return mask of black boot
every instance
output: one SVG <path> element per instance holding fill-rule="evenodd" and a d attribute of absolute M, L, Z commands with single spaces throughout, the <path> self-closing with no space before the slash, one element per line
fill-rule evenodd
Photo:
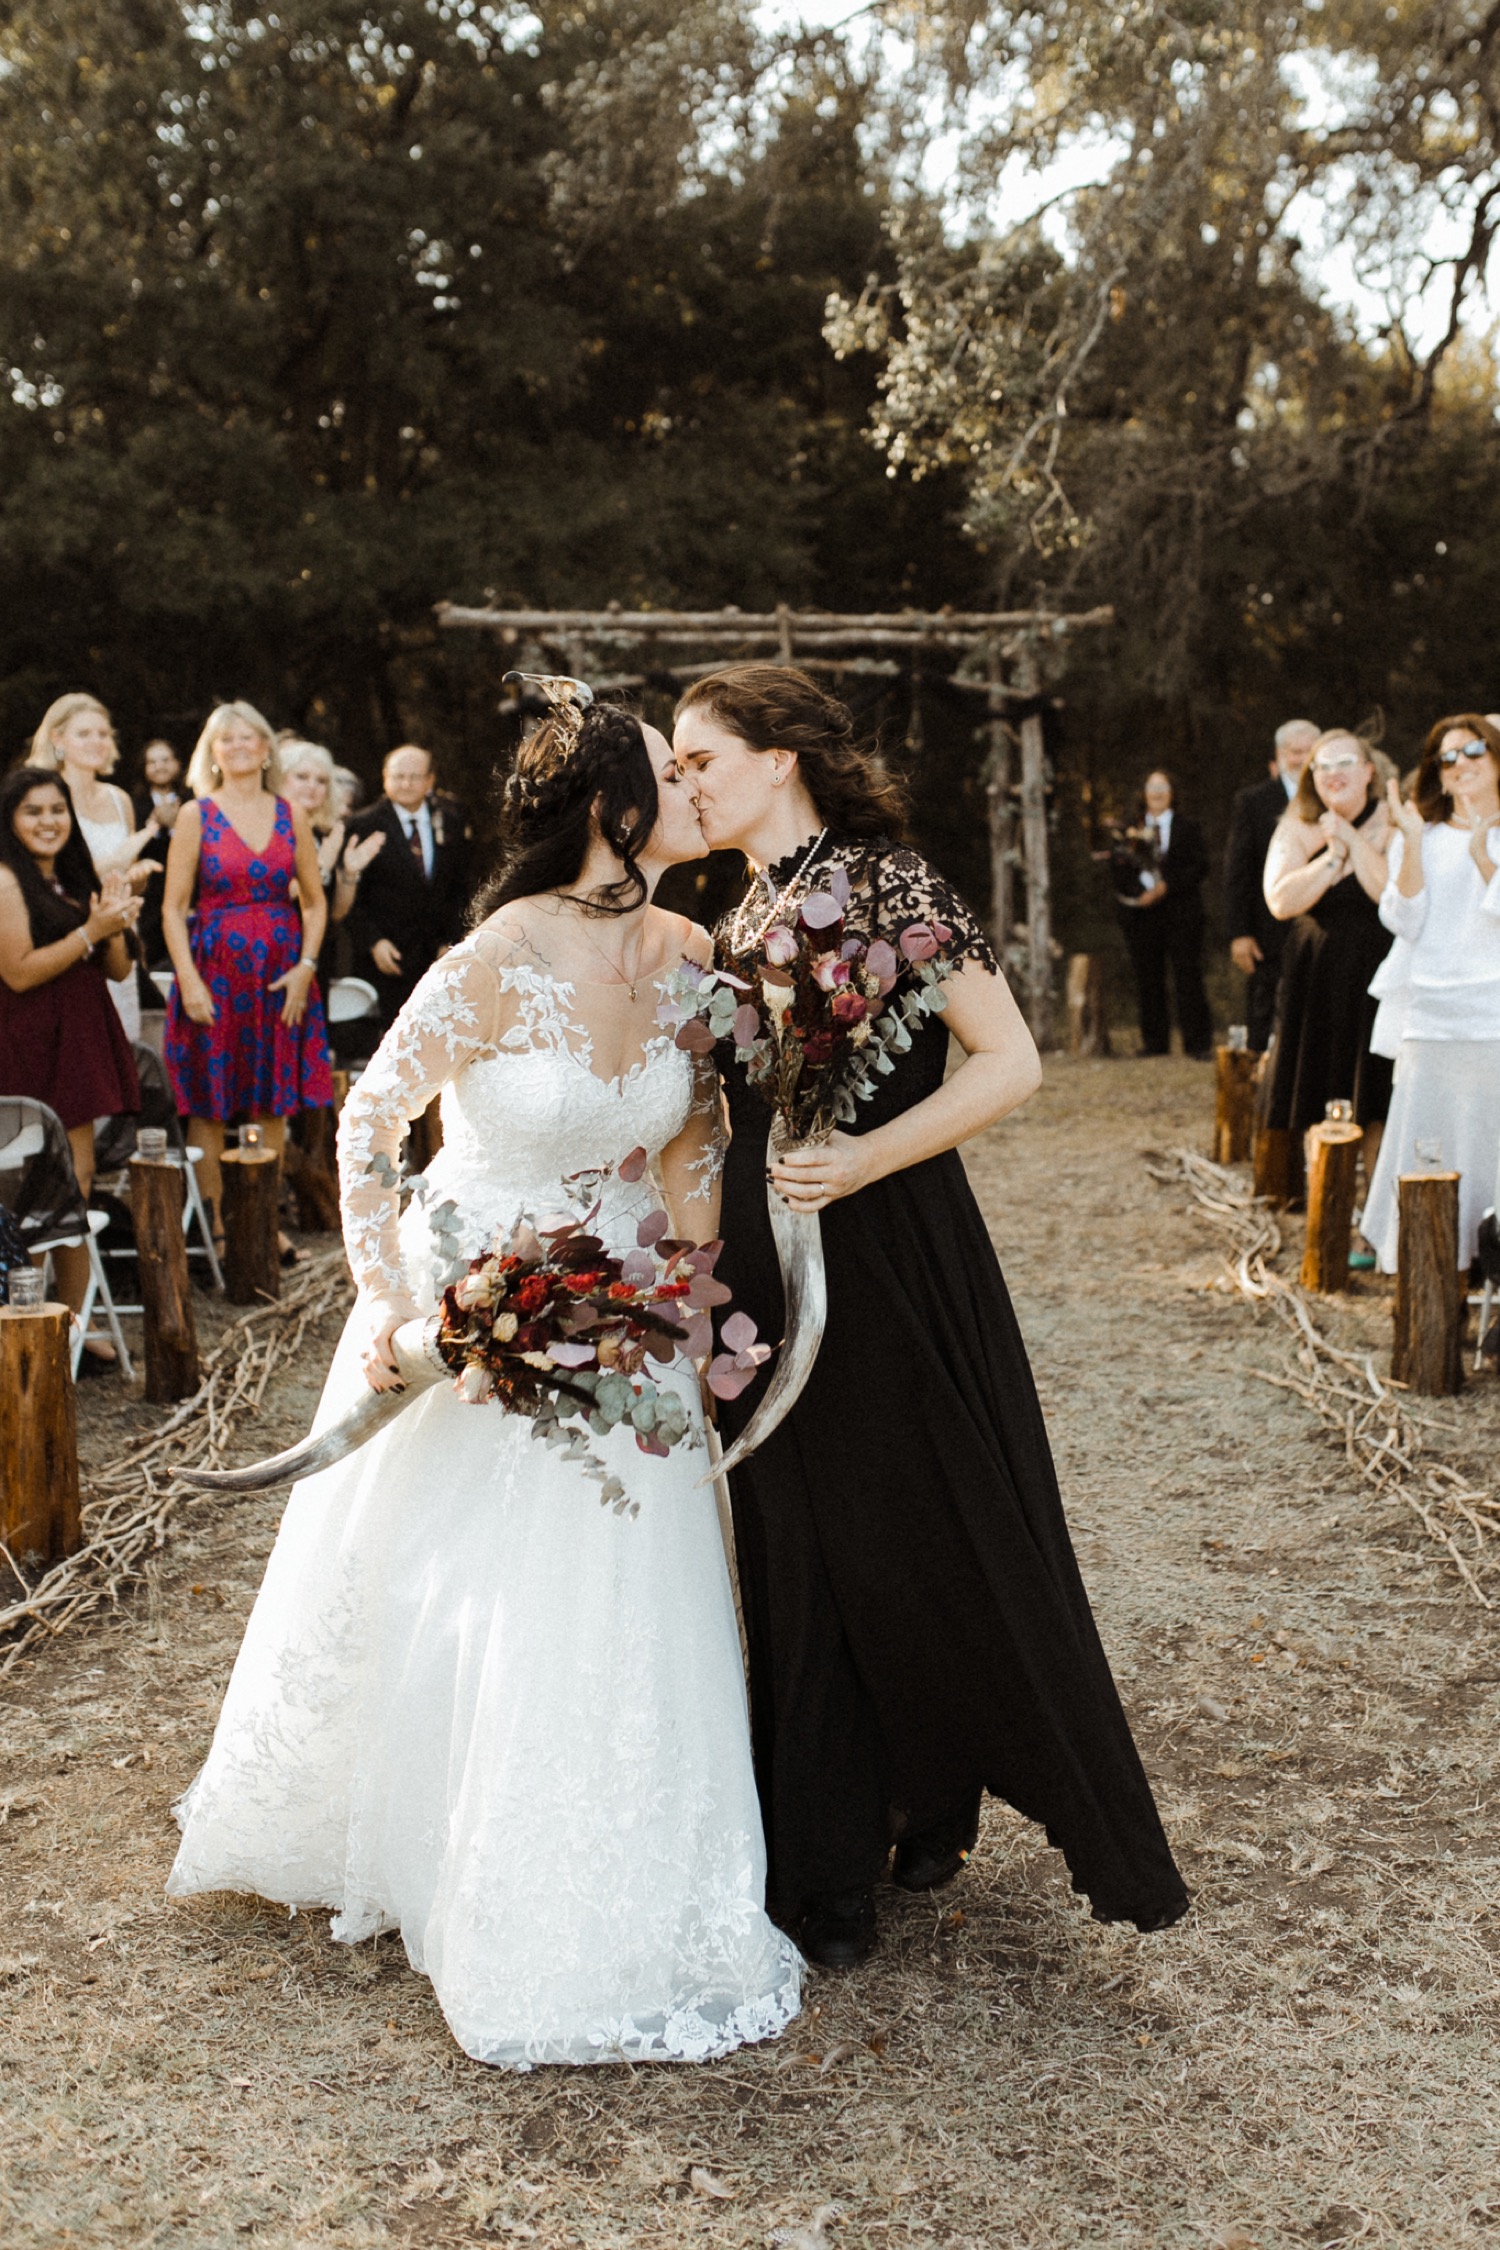
<path fill-rule="evenodd" d="M 928 1827 L 904 1838 L 896 1847 L 891 1878 L 900 1887 L 913 1893 L 937 1890 L 955 1878 L 967 1864 L 977 1840 L 981 1800 L 976 1797 Z"/>
<path fill-rule="evenodd" d="M 873 1889 L 859 1889 L 812 1898 L 804 1904 L 797 1941 L 803 1954 L 810 1961 L 826 1968 L 853 1969 L 868 1960 L 878 1945 L 875 1899 Z"/>

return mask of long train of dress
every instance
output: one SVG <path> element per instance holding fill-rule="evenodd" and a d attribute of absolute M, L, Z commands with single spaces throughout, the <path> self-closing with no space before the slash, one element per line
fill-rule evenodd
<path fill-rule="evenodd" d="M 395 1927 L 467 2053 L 495 2064 L 708 2058 L 777 2032 L 798 2012 L 800 1958 L 763 1912 L 765 1864 L 731 1588 L 702 1444 L 651 1459 L 619 1431 L 595 1448 L 626 1484 L 638 1512 L 620 1516 L 601 1505 L 597 1486 L 495 1405 L 467 1405 L 445 1384 L 420 1396 L 376 1441 L 293 1490 L 206 1761 L 180 1812 L 184 1832 L 169 1891 L 248 1890 L 289 1904 L 335 1908 L 334 1937 L 349 1942 Z M 605 1241 L 628 1247 L 653 1190 L 624 1183 L 613 1168 L 638 1143 L 657 1151 L 680 1129 L 691 1102 L 687 1059 L 662 1042 L 625 1078 L 602 1081 L 567 1034 L 566 988 L 493 966 L 473 938 L 431 972 L 355 1096 L 354 1168 L 424 1106 L 433 1082 L 465 1057 L 442 1095 L 445 1145 L 400 1229 L 401 1277 L 422 1306 L 435 1302 L 431 1220 L 436 1212 L 470 1256 L 523 1207 L 535 1216 L 560 1207 L 568 1175 L 584 1171 Z M 363 1326 L 356 1314 L 338 1348 L 318 1415 L 321 1426 L 358 1395 Z M 356 1207 L 348 1229 L 357 1268 L 372 1253 Z M 690 1373 L 676 1375 L 698 1417 Z"/>

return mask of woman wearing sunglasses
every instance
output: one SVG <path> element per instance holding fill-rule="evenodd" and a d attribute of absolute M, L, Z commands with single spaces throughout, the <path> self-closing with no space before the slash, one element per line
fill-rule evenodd
<path fill-rule="evenodd" d="M 1486 716 L 1465 714 L 1440 720 L 1427 738 L 1409 802 L 1391 785 L 1387 796 L 1394 834 L 1380 916 L 1397 940 L 1371 987 L 1381 1004 L 1374 1037 L 1379 1050 L 1395 1058 L 1395 1083 L 1387 1135 L 1368 1195 L 1363 1230 L 1387 1273 L 1398 1267 L 1398 1175 L 1414 1168 L 1418 1140 L 1441 1143 L 1443 1168 L 1459 1171 L 1459 1266 L 1465 1270 L 1475 1253 L 1478 1221 L 1494 1194 L 1500 1127 L 1500 731 Z"/>
<path fill-rule="evenodd" d="M 1373 1174 L 1391 1087 L 1391 1062 L 1369 1052 L 1376 1009 L 1368 988 L 1391 943 L 1377 907 L 1386 885 L 1390 823 L 1369 744 L 1351 732 L 1337 728 L 1320 736 L 1287 811 L 1273 835 L 1265 870 L 1265 895 L 1272 915 L 1291 924 L 1284 956 L 1272 1045 L 1266 1124 L 1289 1132 L 1294 1194 L 1303 1186 L 1303 1133 L 1323 1118 L 1329 1100 L 1349 1101 L 1365 1135 L 1366 1178 Z"/>

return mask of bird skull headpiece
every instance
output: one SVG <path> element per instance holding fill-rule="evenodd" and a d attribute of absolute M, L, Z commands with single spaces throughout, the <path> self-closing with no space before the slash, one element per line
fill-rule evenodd
<path fill-rule="evenodd" d="M 546 778 L 569 758 L 576 748 L 585 713 L 594 700 L 593 690 L 585 681 L 568 675 L 545 675 L 513 670 L 504 675 L 504 683 L 516 682 L 541 694 L 548 707 L 548 714 L 528 739 L 522 757 L 527 781 L 534 785 Z"/>

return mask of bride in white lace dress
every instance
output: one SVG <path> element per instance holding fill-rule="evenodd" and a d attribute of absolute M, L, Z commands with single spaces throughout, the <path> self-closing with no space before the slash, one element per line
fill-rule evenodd
<path fill-rule="evenodd" d="M 349 1943 L 396 1928 L 468 2055 L 500 2065 L 706 2059 L 780 2032 L 799 2009 L 800 1956 L 764 1914 L 765 1853 L 751 1764 L 737 1625 L 703 1443 L 648 1458 L 622 1430 L 594 1445 L 637 1504 L 633 1515 L 602 1507 L 597 1484 L 495 1404 L 464 1404 L 446 1382 L 421 1394 L 365 1448 L 293 1489 L 204 1766 L 178 1812 L 184 1832 L 168 1891 L 238 1890 L 336 1913 L 333 1936 Z M 390 1385 L 393 1327 L 436 1306 L 440 1278 L 519 1217 L 600 1205 L 593 1228 L 613 1250 L 634 1247 L 637 1222 L 665 1193 L 677 1234 L 708 1240 L 716 1230 L 718 1097 L 655 1022 L 658 982 L 689 950 L 708 959 L 706 933 L 646 903 L 663 868 L 703 852 L 696 816 L 663 737 L 603 705 L 546 720 L 525 748 L 507 800 L 507 856 L 495 911 L 428 973 L 344 1107 L 339 1141 L 345 1236 L 360 1295 L 328 1375 L 318 1426 L 345 1412 L 362 1384 Z M 444 1146 L 402 1216 L 394 1167 L 407 1125 L 440 1089 Z M 642 1145 L 660 1181 L 627 1185 L 617 1167 Z M 695 1377 L 681 1361 L 672 1374 L 702 1437 Z"/>

